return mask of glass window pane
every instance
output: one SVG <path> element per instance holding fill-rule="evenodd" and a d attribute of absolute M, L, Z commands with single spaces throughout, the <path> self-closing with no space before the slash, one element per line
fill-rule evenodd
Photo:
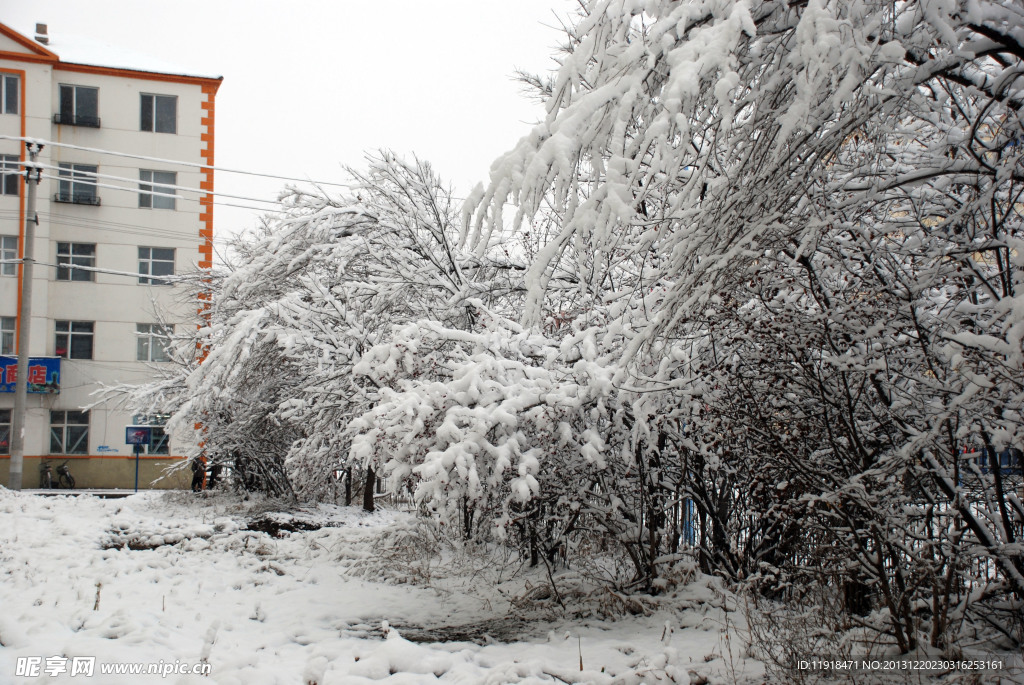
<path fill-rule="evenodd" d="M 59 193 L 61 196 L 70 197 L 72 190 L 72 186 L 71 175 L 72 177 L 71 165 L 63 163 L 59 165 L 59 175 L 60 179 L 59 184 Z"/>
<path fill-rule="evenodd" d="M 7 262 L 11 262 L 18 259 L 18 238 L 14 236 L 3 236 L 0 240 L 0 260 Z M 0 266 L 0 274 L 13 276 L 17 274 L 17 264 L 13 263 L 5 263 Z"/>
<path fill-rule="evenodd" d="M 154 325 L 153 328 L 153 334 L 151 338 L 151 359 L 155 362 L 163 362 L 169 360 L 168 349 L 169 340 L 165 331 Z"/>
<path fill-rule="evenodd" d="M 153 261 L 152 264 L 151 275 L 156 276 L 162 276 L 173 275 L 174 271 L 174 267 L 173 262 Z"/>
<path fill-rule="evenodd" d="M 149 346 L 150 342 L 149 333 L 149 326 L 146 324 L 137 324 L 137 361 L 149 361 Z"/>
<path fill-rule="evenodd" d="M 15 114 L 19 113 L 18 103 L 19 97 L 19 79 L 15 76 L 7 76 L 5 79 L 5 113 Z"/>
<path fill-rule="evenodd" d="M 153 95 L 141 95 L 141 117 L 140 128 L 144 131 L 153 131 Z"/>
<path fill-rule="evenodd" d="M 83 322 L 75 321 L 71 323 L 71 332 L 88 333 L 93 333 L 93 322 Z"/>
<path fill-rule="evenodd" d="M 160 427 L 153 427 L 151 435 L 151 443 L 148 454 L 169 454 L 169 440 L 164 428 Z"/>
<path fill-rule="evenodd" d="M 0 317 L 0 354 L 7 355 L 14 355 L 15 347 L 14 341 L 16 328 L 16 317 Z M 2 422 L 3 411 L 10 411 L 8 410 L 0 410 L 0 422 Z"/>
<path fill-rule="evenodd" d="M 92 359 L 93 353 L 93 340 L 91 335 L 71 335 L 69 359 Z"/>
<path fill-rule="evenodd" d="M 88 426 L 82 426 L 68 425 L 66 430 L 67 438 L 67 454 L 88 454 Z"/>
<path fill-rule="evenodd" d="M 64 453 L 63 444 L 63 426 L 51 426 L 50 437 L 50 446 L 49 451 L 52 453 Z"/>
<path fill-rule="evenodd" d="M 155 260 L 174 261 L 175 251 L 173 248 L 151 248 L 152 252 L 152 259 Z"/>
<path fill-rule="evenodd" d="M 7 167 L 9 173 L 5 173 L 3 177 L 3 184 L 2 193 L 6 195 L 17 195 L 20 187 L 20 178 L 21 178 L 17 172 L 17 163 L 16 160 L 14 164 Z"/>
<path fill-rule="evenodd" d="M 92 120 L 96 119 L 98 115 L 98 88 L 80 87 L 76 89 L 76 115 L 85 119 Z"/>
<path fill-rule="evenodd" d="M 155 96 L 155 131 L 166 133 L 176 133 L 176 97 L 168 96 Z"/>
<path fill-rule="evenodd" d="M 73 87 L 61 84 L 59 96 L 59 110 L 61 123 L 70 123 L 74 114 L 74 91 Z"/>

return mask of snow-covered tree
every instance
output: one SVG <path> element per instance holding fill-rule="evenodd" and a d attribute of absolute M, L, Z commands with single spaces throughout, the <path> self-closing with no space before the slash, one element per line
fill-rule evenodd
<path fill-rule="evenodd" d="M 455 327 L 468 327 L 476 311 L 465 303 L 470 299 L 499 306 L 514 296 L 515 280 L 506 275 L 523 269 L 512 260 L 466 257 L 457 248 L 460 210 L 429 165 L 423 162 L 406 163 L 389 152 L 372 158 L 367 172 L 352 171 L 351 190 L 340 197 L 291 189 L 282 196 L 282 209 L 259 230 L 232 243 L 230 264 L 220 273 L 198 277 L 198 287 L 209 289 L 211 306 L 199 331 L 184 333 L 178 346 L 183 362 L 165 382 L 137 391 L 135 402 L 151 411 L 174 409 L 170 428 L 181 435 L 189 435 L 209 458 L 229 466 L 241 484 L 275 493 L 314 497 L 326 491 L 330 471 L 346 462 L 347 444 L 342 428 L 376 401 L 376 389 L 353 382 L 352 367 L 367 349 L 390 338 L 393 325 L 426 318 Z M 188 353 L 203 350 L 202 359 Z"/>
<path fill-rule="evenodd" d="M 463 236 L 467 249 L 482 249 L 510 217 L 503 204 L 514 202 L 513 224 L 525 230 L 542 217 L 555 227 L 527 273 L 523 325 L 540 327 L 572 282 L 580 303 L 616 300 L 634 324 L 649 316 L 622 356 L 632 384 L 677 400 L 667 426 L 676 466 L 661 468 L 697 506 L 704 567 L 738 578 L 824 572 L 841 581 L 852 614 L 880 608 L 901 650 L 916 645 L 915 615 L 922 601 L 933 601 L 932 643 L 942 643 L 950 601 L 948 577 L 962 580 L 970 563 L 998 567 L 995 583 L 966 579 L 980 597 L 1010 592 L 1018 606 L 1024 590 L 1020 497 L 997 468 L 975 469 L 969 489 L 960 453 L 971 441 L 985 448 L 992 467 L 997 453 L 1021 446 L 1020 252 L 1024 9 L 1006 2 L 776 2 L 608 0 L 586 3 L 556 78 L 536 81 L 547 94 L 547 119 L 495 165 L 490 184 L 478 194 Z M 647 300 L 659 287 L 667 290 L 652 310 Z"/>
<path fill-rule="evenodd" d="M 375 469 L 460 535 L 507 540 L 537 563 L 578 565 L 598 556 L 616 570 L 605 582 L 654 590 L 671 554 L 692 545 L 702 568 L 780 598 L 798 599 L 810 585 L 836 596 L 850 619 L 888 635 L 901 651 L 911 651 L 923 639 L 945 647 L 968 625 L 998 626 L 1007 639 L 1021 641 L 1024 515 L 1019 474 L 997 464 L 1024 444 L 1024 300 L 1022 227 L 1024 146 L 1024 8 L 1006 0 L 591 0 L 583 4 L 553 78 L 527 77 L 546 102 L 546 119 L 492 167 L 491 179 L 458 208 L 428 166 L 382 155 L 342 198 L 295 191 L 286 198 L 282 217 L 239 249 L 243 259 L 217 286 L 210 325 L 201 333 L 210 355 L 187 377 L 177 426 L 203 424 L 207 449 L 253 456 L 303 496 L 317 496 L 331 468 L 342 463 Z M 273 439 L 264 453 L 243 442 Z"/>

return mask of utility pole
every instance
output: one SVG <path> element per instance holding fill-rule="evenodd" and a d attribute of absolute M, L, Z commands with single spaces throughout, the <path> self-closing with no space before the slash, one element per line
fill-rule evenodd
<path fill-rule="evenodd" d="M 11 490 L 18 491 L 22 490 L 25 428 L 27 405 L 27 392 L 34 255 L 35 228 L 38 224 L 36 205 L 37 190 L 42 170 L 34 165 L 43 145 L 32 142 L 25 142 L 30 159 L 25 169 L 26 193 L 26 218 L 25 222 L 22 266 L 21 303 L 18 326 L 17 365 L 14 408 L 12 413 L 9 485 Z"/>

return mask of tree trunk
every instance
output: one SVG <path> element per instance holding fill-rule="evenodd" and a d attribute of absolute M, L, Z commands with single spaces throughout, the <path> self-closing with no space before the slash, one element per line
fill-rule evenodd
<path fill-rule="evenodd" d="M 366 477 L 363 496 L 363 509 L 368 512 L 374 512 L 374 495 L 376 483 L 376 476 L 372 467 L 367 467 Z"/>
<path fill-rule="evenodd" d="M 346 468 L 345 477 L 345 506 L 351 506 L 352 496 L 352 468 L 350 466 Z"/>

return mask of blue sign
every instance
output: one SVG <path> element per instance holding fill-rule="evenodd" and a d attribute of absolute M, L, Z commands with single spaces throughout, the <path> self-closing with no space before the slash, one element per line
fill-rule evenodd
<path fill-rule="evenodd" d="M 142 426 L 136 425 L 134 426 L 126 426 L 126 443 L 130 445 L 149 445 L 151 442 L 152 428 L 149 426 Z"/>
<path fill-rule="evenodd" d="M 30 357 L 28 368 L 28 385 L 27 389 L 28 393 L 51 394 L 57 394 L 60 390 L 60 375 L 61 357 Z M 12 356 L 0 356 L 0 393 L 14 393 L 17 375 L 17 358 Z"/>

